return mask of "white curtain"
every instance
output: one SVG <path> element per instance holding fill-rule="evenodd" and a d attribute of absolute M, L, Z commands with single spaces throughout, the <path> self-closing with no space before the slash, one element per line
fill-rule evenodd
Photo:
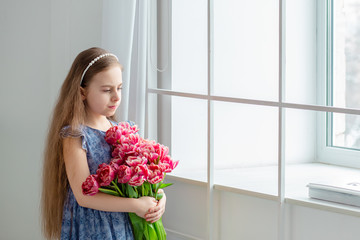
<path fill-rule="evenodd" d="M 117 55 L 124 68 L 123 75 L 123 80 L 122 101 L 117 116 L 120 121 L 128 120 L 133 121 L 140 127 L 140 134 L 144 135 L 145 121 L 146 87 L 147 32 L 147 27 L 148 1 L 136 0 L 108 0 L 103 2 L 102 45 L 103 48 Z"/>

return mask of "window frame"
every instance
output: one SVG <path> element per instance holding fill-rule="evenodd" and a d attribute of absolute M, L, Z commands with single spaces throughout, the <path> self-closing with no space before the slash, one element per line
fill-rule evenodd
<path fill-rule="evenodd" d="M 332 99 L 333 63 L 333 8 L 334 0 L 325 0 L 323 1 L 318 1 L 317 12 L 318 16 L 317 23 L 317 57 L 317 69 L 318 103 L 326 103 L 326 106 L 333 106 Z M 360 168 L 360 151 L 348 148 L 344 148 L 335 146 L 331 146 L 332 130 L 332 117 L 333 113 L 338 111 L 326 112 L 326 114 L 319 114 L 317 125 L 318 133 L 316 161 L 327 164 L 343 166 L 354 168 Z M 351 113 L 359 115 L 358 110 L 357 109 L 343 108 L 338 108 L 342 110 L 342 112 L 350 114 Z M 326 88 L 326 92 L 322 90 Z"/>
<path fill-rule="evenodd" d="M 207 168 L 206 179 L 198 180 L 189 178 L 188 180 L 209 185 L 211 190 L 216 185 L 214 182 L 214 175 L 215 169 L 214 164 L 213 143 L 213 101 L 219 101 L 252 105 L 271 106 L 279 109 L 279 117 L 278 124 L 279 130 L 278 153 L 278 196 L 271 196 L 283 201 L 284 197 L 285 180 L 284 182 L 286 161 L 285 154 L 285 141 L 286 109 L 309 110 L 317 113 L 316 130 L 313 135 L 316 139 L 314 162 L 350 167 L 355 168 L 360 168 L 360 161 L 356 161 L 360 156 L 359 152 L 340 148 L 328 147 L 326 135 L 327 131 L 326 119 L 325 115 L 336 113 L 353 114 L 360 115 L 360 109 L 354 109 L 334 107 L 329 105 L 327 101 L 328 93 L 322 89 L 326 89 L 326 77 L 333 67 L 326 63 L 326 55 L 328 51 L 329 43 L 323 44 L 327 40 L 324 25 L 326 21 L 328 8 L 327 5 L 331 0 L 323 0 L 317 1 L 317 46 L 323 46 L 322 48 L 318 47 L 316 56 L 317 72 L 316 79 L 317 95 L 316 104 L 291 103 L 284 101 L 286 76 L 286 20 L 285 1 L 280 1 L 279 8 L 279 26 L 280 30 L 279 35 L 279 101 L 264 101 L 255 99 L 237 98 L 218 96 L 213 95 L 211 91 L 213 74 L 213 39 L 212 20 L 213 2 L 208 0 L 208 50 L 208 94 L 201 94 L 168 90 L 160 87 L 154 88 L 147 86 L 147 95 L 152 94 L 160 96 L 172 96 L 208 100 L 208 133 Z M 161 131 L 159 125 L 156 126 L 157 130 L 150 129 L 147 119 L 146 132 L 152 131 L 151 137 L 158 136 L 161 140 Z M 161 122 L 161 110 L 158 103 L 157 106 L 152 106 L 152 111 L 156 111 L 157 115 L 152 121 Z M 157 78 L 161 73 L 152 73 L 149 69 L 149 78 Z M 166 53 L 156 50 L 157 55 L 166 55 Z M 172 128 L 167 123 L 165 131 Z M 324 9 L 320 15 L 318 9 Z M 155 58 L 157 63 L 159 63 L 159 59 Z M 169 63 L 171 69 L 171 57 Z M 168 136 L 169 141 L 172 138 Z M 164 144 L 168 144 L 167 140 Z"/>
<path fill-rule="evenodd" d="M 147 119 L 145 131 L 148 138 L 148 132 L 153 132 L 150 137 L 158 135 L 158 129 L 165 127 L 158 124 L 153 128 L 149 129 L 149 121 L 154 121 L 159 124 L 159 105 L 152 105 L 148 106 L 149 94 L 154 94 L 158 96 L 174 96 L 207 100 L 208 106 L 207 135 L 207 165 L 206 180 L 196 180 L 189 178 L 173 175 L 168 175 L 168 177 L 194 185 L 202 186 L 206 188 L 207 210 L 207 223 L 208 229 L 212 229 L 216 220 L 214 210 L 216 209 L 215 190 L 230 192 L 267 199 L 279 202 L 278 212 L 280 225 L 287 221 L 284 216 L 285 203 L 299 204 L 300 205 L 308 204 L 320 209 L 324 209 L 323 203 L 308 199 L 306 194 L 299 198 L 293 198 L 286 195 L 285 185 L 293 187 L 290 182 L 285 182 L 286 163 L 285 160 L 285 136 L 286 114 L 286 109 L 307 110 L 317 112 L 319 116 L 316 123 L 316 130 L 313 135 L 316 139 L 316 149 L 314 159 L 315 162 L 327 163 L 334 165 L 342 165 L 360 168 L 360 162 L 356 166 L 351 159 L 355 158 L 352 151 L 326 147 L 326 120 L 323 113 L 343 113 L 360 115 L 360 109 L 350 109 L 333 107 L 326 104 L 327 93 L 318 91 L 317 94 L 317 103 L 313 105 L 297 103 L 291 103 L 284 101 L 285 90 L 286 66 L 286 0 L 279 0 L 279 97 L 278 101 L 263 101 L 254 99 L 234 98 L 216 96 L 212 95 L 211 91 L 213 76 L 212 70 L 213 64 L 213 0 L 207 0 L 208 22 L 208 94 L 199 94 L 175 91 L 158 88 L 152 88 L 147 85 L 146 95 L 147 103 L 147 110 L 146 117 L 149 118 L 148 112 L 156 112 L 153 119 Z M 278 145 L 278 165 L 273 168 L 277 170 L 277 194 L 271 194 L 253 189 L 249 190 L 239 187 L 231 187 L 227 185 L 221 185 L 214 182 L 215 169 L 214 164 L 214 156 L 213 149 L 214 145 L 213 122 L 213 101 L 220 101 L 254 105 L 269 106 L 279 108 L 278 129 L 279 138 Z M 320 54 L 316 54 L 318 69 L 316 78 L 318 79 L 315 84 L 318 89 L 325 89 L 326 84 L 325 79 L 327 67 L 325 60 L 326 48 L 319 48 Z M 148 78 L 156 77 L 159 74 L 149 71 Z M 331 205 L 335 212 L 343 208 L 336 205 Z M 210 239 L 215 234 L 213 230 L 208 233 Z M 343 156 L 350 155 L 349 160 L 344 161 Z M 322 46 L 321 39 L 317 39 L 318 46 Z M 324 3 L 330 0 L 319 0 L 318 2 Z M 325 13 L 317 18 L 325 18 Z M 330 210 L 329 205 L 326 205 L 325 209 Z M 282 234 L 282 229 L 279 227 L 279 234 Z M 299 177 L 306 175 L 300 172 Z M 314 168 L 313 164 L 308 168 Z M 318 25 L 318 30 L 321 30 Z"/>

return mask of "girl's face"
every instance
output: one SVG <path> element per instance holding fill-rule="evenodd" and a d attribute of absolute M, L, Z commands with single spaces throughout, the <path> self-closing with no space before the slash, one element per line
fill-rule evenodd
<path fill-rule="evenodd" d="M 98 117 L 104 116 L 108 117 L 114 115 L 121 101 L 122 77 L 122 72 L 119 66 L 115 65 L 110 67 L 105 70 L 94 75 L 89 84 L 83 92 L 83 99 L 86 100 L 87 106 L 87 114 L 91 117 L 97 118 Z"/>

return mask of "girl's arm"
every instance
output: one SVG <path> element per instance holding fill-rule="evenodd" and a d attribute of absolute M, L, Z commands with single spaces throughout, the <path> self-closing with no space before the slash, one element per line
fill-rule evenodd
<path fill-rule="evenodd" d="M 85 151 L 81 145 L 81 138 L 74 138 L 68 137 L 63 140 L 63 151 L 66 171 L 70 186 L 79 205 L 83 207 L 104 211 L 119 212 L 133 212 L 144 219 L 146 213 L 152 208 L 157 206 L 157 202 L 154 198 L 148 197 L 142 197 L 137 199 L 131 198 L 124 198 L 105 194 L 100 192 L 93 196 L 87 196 L 82 194 L 82 183 L 90 174 Z M 156 212 L 160 211 L 162 210 L 156 207 Z"/>

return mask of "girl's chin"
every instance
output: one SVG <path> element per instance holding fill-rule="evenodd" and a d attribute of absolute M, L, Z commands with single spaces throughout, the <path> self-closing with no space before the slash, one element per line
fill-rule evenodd
<path fill-rule="evenodd" d="M 105 116 L 107 117 L 111 117 L 115 115 L 116 111 L 112 111 L 108 112 Z"/>
<path fill-rule="evenodd" d="M 105 117 L 109 118 L 110 117 L 114 116 L 116 114 L 106 114 Z"/>

